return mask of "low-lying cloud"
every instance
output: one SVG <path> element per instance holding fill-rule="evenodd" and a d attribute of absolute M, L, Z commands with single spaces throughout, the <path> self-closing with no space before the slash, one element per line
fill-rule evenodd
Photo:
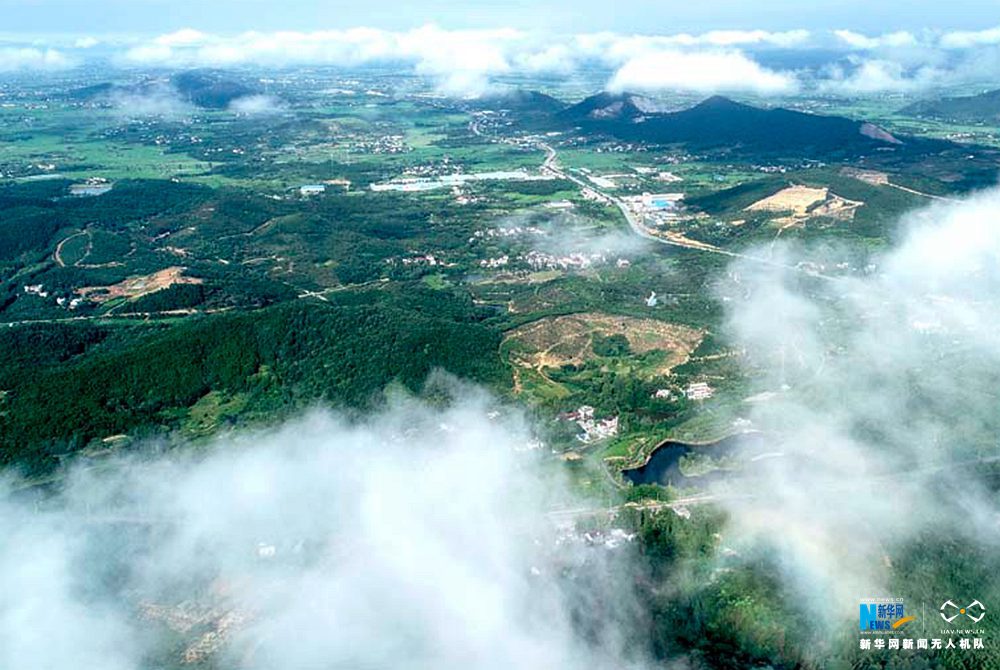
<path fill-rule="evenodd" d="M 143 117 L 157 117 L 167 119 L 174 119 L 187 116 L 195 112 L 195 107 L 181 98 L 176 89 L 166 83 L 157 83 L 133 90 L 129 89 L 120 89 L 112 90 L 103 100 L 113 108 L 121 116 L 134 118 Z"/>
<path fill-rule="evenodd" d="M 826 607 L 823 613 L 848 612 L 862 597 L 888 592 L 890 557 L 901 546 L 935 524 L 966 537 L 968 543 L 995 546 L 1000 540 L 1000 515 L 995 494 L 984 492 L 975 475 L 977 458 L 994 456 L 998 426 L 994 394 L 1000 371 L 1000 242 L 994 224 L 1000 214 L 1000 190 L 994 189 L 959 202 L 934 205 L 903 218 L 901 244 L 871 260 L 875 268 L 840 279 L 806 280 L 792 268 L 804 255 L 789 246 L 777 253 L 775 266 L 740 262 L 731 271 L 740 281 L 726 297 L 729 313 L 727 330 L 736 345 L 744 349 L 763 390 L 772 397 L 746 405 L 747 416 L 777 439 L 772 450 L 781 453 L 750 468 L 741 483 L 717 491 L 732 516 L 731 534 L 776 546 L 799 586 L 813 594 L 835 595 L 839 609 Z M 830 265 L 841 260 L 832 252 Z"/>
<path fill-rule="evenodd" d="M 76 64 L 73 60 L 61 51 L 49 48 L 45 49 L 30 47 L 0 47 L 0 72 L 35 71 L 53 71 L 69 69 Z"/>
<path fill-rule="evenodd" d="M 714 30 L 701 33 L 631 34 L 609 33 L 554 34 L 505 28 L 450 30 L 431 24 L 409 30 L 395 31 L 364 27 L 308 31 L 252 31 L 228 36 L 187 28 L 148 39 L 90 36 L 43 49 L 34 44 L 0 49 L 0 71 L 67 68 L 85 62 L 97 45 L 112 61 L 126 67 L 176 68 L 285 67 L 320 65 L 350 68 L 376 64 L 396 66 L 429 78 L 443 95 L 478 96 L 490 93 L 497 78 L 506 75 L 561 75 L 593 69 L 612 72 L 609 85 L 653 91 L 740 92 L 764 95 L 809 90 L 848 95 L 929 90 L 936 87 L 996 83 L 996 67 L 1000 62 L 1000 28 L 950 32 L 930 29 L 867 34 L 852 30 Z M 795 55 L 823 49 L 827 66 L 795 66 Z M 778 66 L 764 58 L 775 50 L 784 54 Z"/>
<path fill-rule="evenodd" d="M 703 93 L 722 92 L 749 92 L 763 94 L 790 93 L 798 89 L 798 82 L 793 75 L 768 69 L 738 51 L 683 52 L 677 51 L 658 51 L 636 57 L 626 62 L 614 75 L 607 86 L 612 91 L 634 90 L 645 91 L 690 91 Z"/>
<path fill-rule="evenodd" d="M 609 603 L 623 596 L 569 579 L 575 562 L 600 560 L 605 548 L 558 547 L 558 535 L 544 513 L 565 491 L 552 479 L 538 473 L 529 428 L 518 412 L 501 407 L 479 390 L 443 385 L 455 400 L 445 408 L 405 399 L 374 416 L 354 421 L 319 411 L 270 431 L 220 439 L 206 452 L 186 449 L 158 458 L 114 459 L 98 468 L 75 470 L 58 494 L 37 500 L 4 486 L 0 512 L 0 589 L 0 666 L 7 668 L 101 667 L 111 670 L 135 670 L 151 658 L 192 662 L 214 657 L 223 667 L 572 668 L 630 667 L 616 621 L 581 609 L 579 599 L 598 597 Z M 588 619 L 586 640 L 577 631 L 580 618 Z"/>
<path fill-rule="evenodd" d="M 249 116 L 268 116 L 280 113 L 285 111 L 285 107 L 281 100 L 273 96 L 267 95 L 260 94 L 256 95 L 250 95 L 237 98 L 229 104 L 229 110 L 238 114 Z"/>

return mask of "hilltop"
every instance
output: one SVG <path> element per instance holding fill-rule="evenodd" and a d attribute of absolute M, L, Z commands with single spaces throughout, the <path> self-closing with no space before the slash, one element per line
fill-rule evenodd
<path fill-rule="evenodd" d="M 933 100 L 920 101 L 903 108 L 900 113 L 912 116 L 932 118 L 976 124 L 981 123 L 1000 123 L 1000 90 L 993 90 L 972 96 L 950 97 Z"/>
<path fill-rule="evenodd" d="M 564 124 L 569 122 L 588 131 L 605 134 L 623 140 L 668 144 L 684 144 L 696 150 L 727 148 L 757 152 L 820 156 L 833 153 L 862 154 L 882 148 L 893 148 L 905 143 L 874 124 L 842 117 L 820 115 L 779 108 L 765 109 L 737 102 L 722 96 L 714 96 L 690 108 L 674 112 L 659 112 L 653 104 L 636 95 L 600 93 L 592 96 L 556 115 L 556 120 Z"/>
<path fill-rule="evenodd" d="M 555 114 L 566 108 L 566 103 L 554 97 L 536 90 L 511 89 L 485 96 L 477 100 L 478 106 L 498 107 L 504 109 L 525 113 Z"/>
<path fill-rule="evenodd" d="M 648 115 L 659 111 L 655 102 L 642 96 L 628 92 L 618 93 L 601 92 L 563 110 L 558 116 L 563 121 L 578 123 L 609 121 L 639 122 Z"/>
<path fill-rule="evenodd" d="M 224 75 L 208 71 L 196 70 L 179 73 L 166 78 L 147 78 L 137 83 L 124 84 L 108 82 L 104 82 L 72 90 L 68 93 L 68 97 L 73 100 L 86 102 L 104 102 L 120 96 L 141 96 L 141 97 L 170 95 L 202 109 L 226 109 L 235 100 L 261 94 L 260 90 L 240 80 Z"/>

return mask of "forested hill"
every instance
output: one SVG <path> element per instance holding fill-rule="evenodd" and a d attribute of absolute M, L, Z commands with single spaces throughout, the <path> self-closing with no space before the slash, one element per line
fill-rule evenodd
<path fill-rule="evenodd" d="M 0 430 L 2 463 L 17 463 L 36 473 L 56 466 L 60 457 L 101 439 L 123 433 L 161 432 L 176 429 L 191 418 L 191 407 L 208 398 L 239 404 L 241 418 L 305 406 L 320 399 L 335 406 L 364 407 L 376 402 L 386 385 L 395 382 L 417 391 L 432 369 L 441 368 L 464 378 L 488 384 L 500 383 L 505 373 L 498 356 L 500 333 L 480 324 L 456 319 L 445 310 L 443 317 L 381 305 L 332 305 L 297 302 L 249 312 L 191 319 L 172 326 L 133 326 L 41 325 L 0 331 Z"/>
<path fill-rule="evenodd" d="M 704 150 L 725 148 L 763 154 L 802 155 L 817 159 L 861 155 L 883 150 L 924 150 L 945 144 L 911 138 L 897 138 L 874 124 L 843 117 L 814 114 L 781 108 L 760 108 L 737 102 L 721 96 L 714 96 L 688 109 L 664 113 L 638 95 L 601 93 L 586 99 L 552 117 L 552 124 L 564 127 L 570 125 L 623 140 L 664 144 L 683 144 L 693 149 Z"/>
<path fill-rule="evenodd" d="M 916 102 L 902 109 L 900 113 L 916 116 L 973 124 L 1000 123 L 1000 90 L 994 90 L 972 96 L 950 97 Z"/>

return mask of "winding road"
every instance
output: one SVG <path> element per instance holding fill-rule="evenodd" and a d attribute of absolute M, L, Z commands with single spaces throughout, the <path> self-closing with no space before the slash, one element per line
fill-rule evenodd
<path fill-rule="evenodd" d="M 805 274 L 811 277 L 832 280 L 832 277 L 799 267 L 782 264 L 769 259 L 731 251 L 710 244 L 687 238 L 680 234 L 658 235 L 645 225 L 642 215 L 634 210 L 622 199 L 606 192 L 560 167 L 558 163 L 558 155 L 555 148 L 544 142 L 538 142 L 537 146 L 545 152 L 546 157 L 540 168 L 541 171 L 571 182 L 595 194 L 602 201 L 617 207 L 623 215 L 632 231 L 638 236 L 658 243 L 741 259 Z"/>

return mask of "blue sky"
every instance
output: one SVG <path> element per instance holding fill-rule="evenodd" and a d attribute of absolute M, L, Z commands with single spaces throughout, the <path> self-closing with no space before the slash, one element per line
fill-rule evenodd
<path fill-rule="evenodd" d="M 391 29 L 404 29 L 432 22 L 448 28 L 509 26 L 524 29 L 576 31 L 610 30 L 649 33 L 759 28 L 769 30 L 843 28 L 872 32 L 925 29 L 977 29 L 1000 23 L 1000 14 L 996 0 L 953 0 L 947 3 L 930 3 L 896 0 L 774 0 L 751 2 L 744 0 L 621 0 L 614 2 L 591 0 L 560 1 L 546 0 L 461 1 L 457 0 L 381 0 L 377 2 L 293 0 L 0 0 L 1 30 L 8 33 L 161 33 L 188 26 L 214 31 L 342 28 L 363 25 Z"/>

